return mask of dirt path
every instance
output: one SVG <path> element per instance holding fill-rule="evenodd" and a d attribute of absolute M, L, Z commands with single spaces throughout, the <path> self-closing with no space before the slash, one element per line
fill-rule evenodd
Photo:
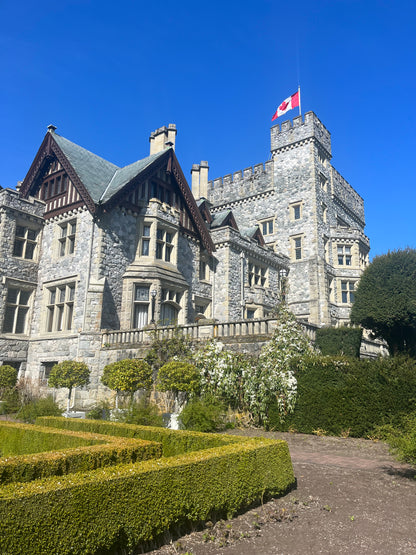
<path fill-rule="evenodd" d="M 250 432 L 234 432 L 246 435 L 262 435 L 284 439 L 288 441 L 298 486 L 284 497 L 269 502 L 234 519 L 218 523 L 200 532 L 195 532 L 157 550 L 151 551 L 152 555 L 263 555 L 366 554 L 394 555 L 399 554 L 416 555 L 416 471 L 410 466 L 398 463 L 389 453 L 387 446 L 382 443 L 359 439 L 309 436 L 300 434 L 262 433 L 257 430 Z"/>

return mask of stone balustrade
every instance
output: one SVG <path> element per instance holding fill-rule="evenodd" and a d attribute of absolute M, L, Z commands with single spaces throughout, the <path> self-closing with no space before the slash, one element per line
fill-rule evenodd
<path fill-rule="evenodd" d="M 214 338 L 241 338 L 259 336 L 266 339 L 270 338 L 277 325 L 278 321 L 276 318 L 265 318 L 263 319 L 249 319 L 225 322 L 204 322 L 182 325 L 179 328 L 183 334 L 196 341 L 208 340 Z M 175 334 L 178 328 L 174 326 L 152 328 L 108 331 L 108 330 L 102 332 L 102 348 L 118 348 L 121 346 L 132 346 L 151 343 L 153 337 L 156 332 L 159 339 L 169 339 Z M 315 334 L 317 326 L 304 322 L 299 322 L 303 329 L 305 334 L 311 341 L 315 341 Z"/>

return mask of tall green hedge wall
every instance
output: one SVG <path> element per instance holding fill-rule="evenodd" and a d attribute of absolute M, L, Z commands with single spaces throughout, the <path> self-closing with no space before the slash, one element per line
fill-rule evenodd
<path fill-rule="evenodd" d="M 329 327 L 325 328 L 316 329 L 316 335 L 315 344 L 323 355 L 343 355 L 351 357 L 359 358 L 360 354 L 360 349 L 362 337 L 362 328 L 356 327 L 342 327 L 334 328 Z"/>
<path fill-rule="evenodd" d="M 416 406 L 416 360 L 405 358 L 390 358 L 371 361 L 332 357 L 315 356 L 308 359 L 302 370 L 296 370 L 296 376 L 298 383 L 298 397 L 294 412 L 288 415 L 283 423 L 280 423 L 277 409 L 272 406 L 269 411 L 270 428 L 285 431 L 292 429 L 304 433 L 312 433 L 319 429 L 333 435 L 348 433 L 355 437 L 365 437 L 372 434 L 375 427 L 388 422 L 397 423 L 403 415 L 415 410 Z"/>

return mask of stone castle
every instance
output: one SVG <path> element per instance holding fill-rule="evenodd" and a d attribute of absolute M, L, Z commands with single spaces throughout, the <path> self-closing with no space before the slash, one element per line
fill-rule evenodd
<path fill-rule="evenodd" d="M 209 182 L 207 161 L 192 165 L 192 192 L 175 155 L 176 126 L 161 127 L 150 135 L 150 156 L 121 168 L 62 137 L 50 126 L 27 174 L 17 190 L 0 190 L 0 289 L 0 362 L 18 367 L 21 375 L 45 383 L 52 365 L 66 359 L 84 360 L 91 369 L 91 387 L 80 395 L 84 404 L 92 403 L 101 392 L 100 374 L 106 363 L 136 355 L 149 327 L 179 324 L 195 335 L 218 335 L 218 326 L 227 326 L 227 335 L 246 329 L 263 333 L 283 297 L 300 320 L 315 326 L 347 324 L 355 286 L 368 260 L 369 242 L 364 233 L 364 201 L 331 165 L 331 136 L 312 111 L 271 128 L 271 160 Z"/>

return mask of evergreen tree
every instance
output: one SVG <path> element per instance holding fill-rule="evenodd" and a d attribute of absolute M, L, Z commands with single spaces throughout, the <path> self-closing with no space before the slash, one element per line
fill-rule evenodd
<path fill-rule="evenodd" d="M 352 322 L 372 331 L 375 336 L 386 341 L 391 355 L 403 353 L 416 357 L 416 250 L 408 248 L 407 249 L 394 251 L 374 258 L 373 262 L 366 268 L 361 278 L 355 293 L 355 301 L 352 308 L 351 317 Z"/>

